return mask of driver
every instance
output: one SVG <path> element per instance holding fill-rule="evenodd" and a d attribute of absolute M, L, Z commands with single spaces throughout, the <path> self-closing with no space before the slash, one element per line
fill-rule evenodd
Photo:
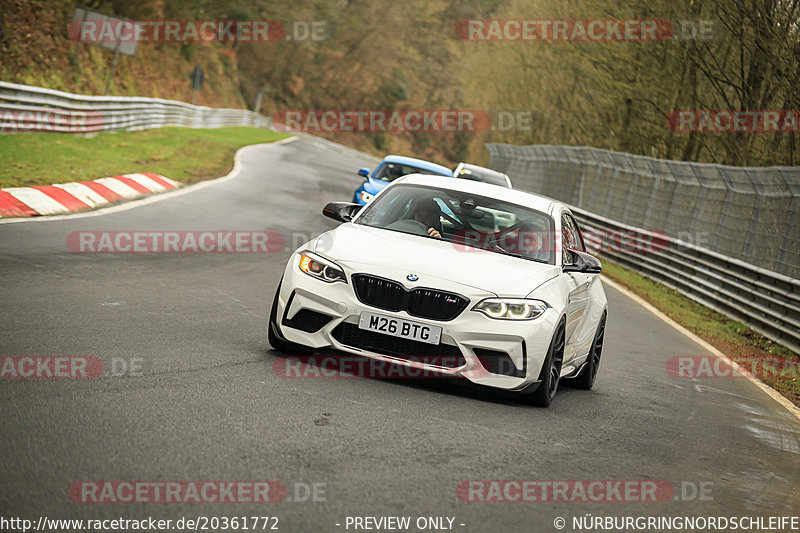
<path fill-rule="evenodd" d="M 438 203 L 431 198 L 416 201 L 413 213 L 413 220 L 422 223 L 427 228 L 427 232 L 429 236 L 437 238 L 442 238 L 441 233 L 441 211 Z"/>
<path fill-rule="evenodd" d="M 403 171 L 401 165 L 389 165 L 386 173 L 389 181 L 393 181 L 403 176 Z"/>

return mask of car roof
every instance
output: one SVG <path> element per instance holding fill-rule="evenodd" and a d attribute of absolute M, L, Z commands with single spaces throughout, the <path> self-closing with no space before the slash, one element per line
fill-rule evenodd
<path fill-rule="evenodd" d="M 506 176 L 506 174 L 489 168 L 467 163 L 460 163 L 460 167 L 464 169 L 483 172 L 492 175 L 502 176 Z"/>
<path fill-rule="evenodd" d="M 400 183 L 415 185 L 424 185 L 484 196 L 528 207 L 551 215 L 553 208 L 568 209 L 566 205 L 547 197 L 483 182 L 461 179 L 450 179 L 443 177 L 420 174 L 409 174 L 392 182 L 390 186 Z"/>
<path fill-rule="evenodd" d="M 489 168 L 467 163 L 461 162 L 456 168 L 453 173 L 454 177 L 466 179 L 471 179 L 473 178 L 463 176 L 467 170 L 466 174 L 470 174 L 475 176 L 477 181 L 481 181 L 498 184 L 502 184 L 510 187 L 510 180 L 506 174 Z"/>
<path fill-rule="evenodd" d="M 452 171 L 446 167 L 427 161 L 420 159 L 403 156 L 393 155 L 387 155 L 383 161 L 393 163 L 403 164 L 439 173 L 445 176 L 452 176 Z"/>

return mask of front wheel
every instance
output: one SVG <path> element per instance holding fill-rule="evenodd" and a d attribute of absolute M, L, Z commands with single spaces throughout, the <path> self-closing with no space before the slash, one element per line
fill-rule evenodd
<path fill-rule="evenodd" d="M 583 368 L 577 376 L 566 381 L 571 386 L 578 389 L 589 390 L 593 387 L 599 368 L 603 345 L 606 319 L 606 314 L 604 313 L 601 318 L 598 327 L 593 343 Z"/>
<path fill-rule="evenodd" d="M 275 294 L 268 325 L 268 339 L 271 346 L 278 351 L 288 355 L 310 355 L 316 351 L 312 348 L 291 342 L 283 338 L 278 328 L 277 319 L 277 314 L 278 302 L 281 284 L 280 282 Z"/>
<path fill-rule="evenodd" d="M 563 319 L 557 327 L 549 348 L 539 376 L 540 386 L 532 393 L 528 394 L 523 397 L 526 402 L 532 405 L 540 407 L 548 407 L 554 398 L 557 391 L 563 359 L 565 343 L 565 322 Z"/>

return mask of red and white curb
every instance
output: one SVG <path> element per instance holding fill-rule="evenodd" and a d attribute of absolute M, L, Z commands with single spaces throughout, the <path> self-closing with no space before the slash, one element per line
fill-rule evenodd
<path fill-rule="evenodd" d="M 177 189 L 180 184 L 168 178 L 152 173 L 135 173 L 83 182 L 75 182 L 45 186 L 19 187 L 0 189 L 0 218 L 66 214 L 99 208 L 110 204 L 151 194 Z"/>

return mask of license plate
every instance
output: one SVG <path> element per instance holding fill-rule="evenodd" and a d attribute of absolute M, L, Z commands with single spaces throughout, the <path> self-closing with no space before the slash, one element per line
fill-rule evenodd
<path fill-rule="evenodd" d="M 361 329 L 377 332 L 402 338 L 410 339 L 431 344 L 439 344 L 441 336 L 442 328 L 437 326 L 433 326 L 398 318 L 385 316 L 368 312 L 362 312 L 360 316 L 359 327 Z"/>

